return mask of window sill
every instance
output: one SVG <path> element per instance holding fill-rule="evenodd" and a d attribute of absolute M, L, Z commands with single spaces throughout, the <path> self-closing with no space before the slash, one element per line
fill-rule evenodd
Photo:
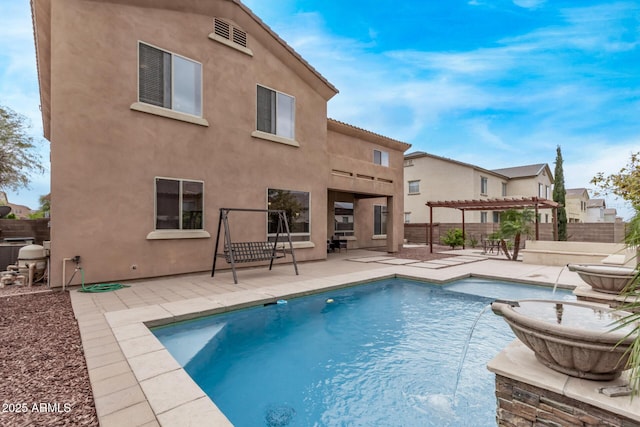
<path fill-rule="evenodd" d="M 253 53 L 251 49 L 245 47 L 238 44 L 234 43 L 229 40 L 217 35 L 214 33 L 209 33 L 208 38 L 217 42 L 234 49 L 247 55 L 253 57 Z"/>
<path fill-rule="evenodd" d="M 292 242 L 293 248 L 296 249 L 300 249 L 315 248 L 315 244 L 313 242 L 309 241 L 299 241 L 297 242 Z M 287 242 L 279 242 L 277 247 L 279 248 L 277 249 L 289 249 L 289 243 Z"/>
<path fill-rule="evenodd" d="M 296 147 L 300 147 L 300 144 L 295 140 L 264 132 L 255 130 L 251 134 L 251 136 L 260 139 L 266 140 L 283 144 Z"/>
<path fill-rule="evenodd" d="M 140 102 L 134 102 L 130 107 L 131 110 L 137 111 L 173 119 L 176 120 L 208 127 L 209 123 L 206 119 L 184 113 Z"/>
<path fill-rule="evenodd" d="M 188 239 L 211 238 L 210 234 L 204 230 L 156 230 L 149 233 L 146 237 L 147 240 L 158 240 L 181 239 Z"/>
<path fill-rule="evenodd" d="M 355 241 L 358 239 L 354 236 L 336 236 L 335 240 L 350 241 Z"/>
<path fill-rule="evenodd" d="M 408 193 L 409 196 L 418 195 L 422 194 L 419 192 L 415 192 L 413 193 Z"/>
<path fill-rule="evenodd" d="M 387 239 L 387 235 L 386 234 L 384 235 L 374 235 L 372 236 L 372 240 L 385 240 Z"/>

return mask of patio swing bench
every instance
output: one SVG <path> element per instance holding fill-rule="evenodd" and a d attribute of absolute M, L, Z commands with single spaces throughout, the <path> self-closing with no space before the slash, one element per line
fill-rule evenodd
<path fill-rule="evenodd" d="M 274 242 L 260 241 L 262 242 L 235 242 L 225 245 L 224 250 L 224 254 L 225 260 L 229 263 L 233 262 L 238 263 L 245 263 L 261 261 L 269 261 L 276 259 L 284 258 L 286 256 L 281 252 L 277 252 L 275 249 Z"/>
<path fill-rule="evenodd" d="M 211 276 L 214 277 L 216 266 L 216 261 L 219 256 L 223 256 L 227 263 L 231 265 L 233 275 L 234 283 L 238 283 L 236 268 L 236 264 L 243 263 L 250 263 L 264 261 L 269 261 L 269 270 L 272 269 L 274 260 L 286 257 L 288 252 L 291 256 L 296 275 L 298 275 L 298 270 L 286 214 L 284 210 L 254 209 L 230 208 L 220 208 L 220 213 Z M 234 211 L 243 212 L 251 212 L 264 213 L 277 216 L 277 229 L 274 237 L 274 241 L 264 241 L 234 242 L 231 238 L 228 217 L 229 213 Z M 224 240 L 222 253 L 217 252 L 220 245 L 221 230 L 224 230 Z M 278 241 L 281 235 L 286 236 L 287 242 Z"/>

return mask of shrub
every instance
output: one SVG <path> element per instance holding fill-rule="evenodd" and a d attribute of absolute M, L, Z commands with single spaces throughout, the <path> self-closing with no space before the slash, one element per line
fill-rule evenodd
<path fill-rule="evenodd" d="M 457 228 L 454 228 L 447 231 L 446 235 L 442 239 L 443 243 L 449 246 L 453 249 L 457 246 L 462 246 L 464 243 L 464 236 L 462 230 Z"/>

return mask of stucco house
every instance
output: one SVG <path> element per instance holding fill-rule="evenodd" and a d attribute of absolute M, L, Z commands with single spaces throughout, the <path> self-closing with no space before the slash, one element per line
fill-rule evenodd
<path fill-rule="evenodd" d="M 548 164 L 538 164 L 491 170 L 474 165 L 420 151 L 405 155 L 404 167 L 405 223 L 425 223 L 430 221 L 428 207 L 424 204 L 428 201 L 484 200 L 508 197 L 538 197 L 551 200 L 551 189 L 553 177 Z M 471 223 L 499 223 L 499 212 L 485 211 L 470 211 L 465 214 L 465 221 Z M 433 222 L 454 223 L 462 221 L 458 209 L 440 208 L 433 211 Z M 552 213 L 550 209 L 542 209 L 540 213 L 540 222 L 552 222 Z"/>
<path fill-rule="evenodd" d="M 354 225 L 348 238 L 350 247 L 382 246 L 397 252 L 403 236 L 403 154 L 411 145 L 327 118 L 327 102 L 339 91 L 239 0 L 32 0 L 32 6 L 44 133 L 51 145 L 51 286 L 61 286 L 69 277 L 62 277 L 63 266 L 79 255 L 87 283 L 95 283 L 211 270 L 220 207 L 265 209 L 277 207 L 284 199 L 295 206 L 292 231 L 297 261 L 326 259 L 326 240 L 336 233 L 336 210 L 342 215 L 350 207 Z M 267 213 L 234 213 L 229 217 L 234 241 L 267 241 L 275 231 Z"/>
<path fill-rule="evenodd" d="M 578 223 L 591 222 L 589 216 L 588 210 L 590 198 L 587 188 L 575 188 L 573 189 L 566 189 L 565 198 L 565 208 L 567 216 L 567 221 L 571 223 Z"/>

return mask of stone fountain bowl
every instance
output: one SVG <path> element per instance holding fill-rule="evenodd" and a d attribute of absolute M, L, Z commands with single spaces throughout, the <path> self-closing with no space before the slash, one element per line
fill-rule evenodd
<path fill-rule="evenodd" d="M 577 272 L 583 281 L 590 285 L 594 290 L 605 293 L 614 294 L 620 294 L 630 282 L 638 273 L 634 268 L 621 266 L 615 266 L 595 264 L 568 264 L 567 266 L 570 271 Z"/>
<path fill-rule="evenodd" d="M 518 338 L 535 353 L 536 358 L 547 367 L 570 376 L 594 380 L 611 380 L 617 378 L 626 369 L 629 357 L 626 353 L 633 341 L 633 336 L 626 336 L 634 330 L 631 326 L 620 330 L 613 331 L 615 322 L 629 313 L 614 310 L 599 304 L 550 300 L 522 300 L 515 302 L 506 302 L 498 300 L 491 304 L 493 312 L 503 317 Z"/>

